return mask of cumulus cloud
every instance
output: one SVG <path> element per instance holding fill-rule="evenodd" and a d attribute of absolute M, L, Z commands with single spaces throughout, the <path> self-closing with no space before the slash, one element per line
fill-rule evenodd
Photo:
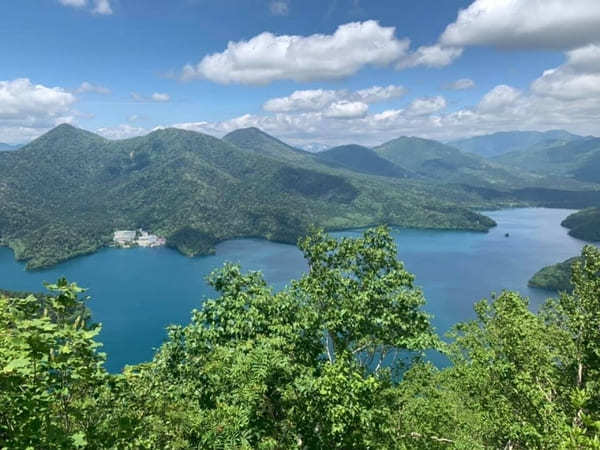
<path fill-rule="evenodd" d="M 231 42 L 223 52 L 205 56 L 198 64 L 184 66 L 182 79 L 187 80 L 202 78 L 219 83 L 265 84 L 278 80 L 310 81 L 335 79 L 352 75 L 367 65 L 384 66 L 390 65 L 405 55 L 409 45 L 408 39 L 400 40 L 395 37 L 395 27 L 382 27 L 376 20 L 343 24 L 332 35 L 316 34 L 308 36 L 286 35 L 276 35 L 266 32 L 260 34 L 247 41 Z"/>
<path fill-rule="evenodd" d="M 514 88 L 507 85 L 499 85 L 486 94 L 479 103 L 479 110 L 484 112 L 489 111 L 498 111 L 513 105 L 520 96 L 521 92 Z"/>
<path fill-rule="evenodd" d="M 376 86 L 356 91 L 340 90 L 325 90 L 321 89 L 313 90 L 299 90 L 294 92 L 289 96 L 270 99 L 263 106 L 263 110 L 271 112 L 291 112 L 314 111 L 321 111 L 331 106 L 332 104 L 344 101 L 349 102 L 360 102 L 364 104 L 369 104 L 403 96 L 407 92 L 403 86 L 390 85 L 386 87 Z"/>
<path fill-rule="evenodd" d="M 111 90 L 103 86 L 84 81 L 78 88 L 74 90 L 74 94 L 90 93 L 94 93 L 101 94 L 105 95 L 110 94 Z"/>
<path fill-rule="evenodd" d="M 475 82 L 472 80 L 468 78 L 463 78 L 455 81 L 444 86 L 445 89 L 458 91 L 471 89 L 475 87 Z"/>
<path fill-rule="evenodd" d="M 533 48 L 570 49 L 600 41 L 600 2 L 596 0 L 574 0 L 567 2 L 563 0 L 476 0 L 467 8 L 460 11 L 455 22 L 447 26 L 439 42 L 447 46 L 460 47 L 478 45 L 488 45 L 509 48 Z"/>
<path fill-rule="evenodd" d="M 78 114 L 73 108 L 76 98 L 73 94 L 60 87 L 49 87 L 39 84 L 33 84 L 27 77 L 13 80 L 0 81 L 0 141 L 9 142 L 22 142 L 37 136 L 55 125 L 65 122 L 72 122 Z"/>
<path fill-rule="evenodd" d="M 585 100 L 591 97 L 596 97 L 600 96 L 600 45 L 591 44 L 585 47 L 567 52 L 567 61 L 563 65 L 556 68 L 545 71 L 542 76 L 533 82 L 532 87 L 533 92 L 539 95 L 547 95 L 555 98 L 567 100 Z"/>
<path fill-rule="evenodd" d="M 446 106 L 446 102 L 445 98 L 440 96 L 429 98 L 422 98 L 414 100 L 410 105 L 407 110 L 407 114 L 412 115 L 426 115 L 435 113 L 445 108 Z"/>
<path fill-rule="evenodd" d="M 280 0 L 272 0 L 269 5 L 269 9 L 272 15 L 284 16 L 289 14 L 289 3 L 288 1 Z"/>
<path fill-rule="evenodd" d="M 437 44 L 430 46 L 420 46 L 417 50 L 400 61 L 399 62 L 396 67 L 400 69 L 422 66 L 437 68 L 448 66 L 456 59 L 462 55 L 464 49 L 457 47 L 445 46 Z"/>
<path fill-rule="evenodd" d="M 368 110 L 368 105 L 362 102 L 339 101 L 330 105 L 325 112 L 325 117 L 335 118 L 340 119 L 349 119 L 354 118 L 363 117 L 367 114 Z"/>

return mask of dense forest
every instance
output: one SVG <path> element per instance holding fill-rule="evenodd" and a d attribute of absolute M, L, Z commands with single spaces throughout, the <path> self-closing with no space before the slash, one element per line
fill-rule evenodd
<path fill-rule="evenodd" d="M 83 315 L 72 315 L 82 304 L 83 289 L 63 279 L 52 285 L 42 311 L 35 296 L 0 296 L 0 448 L 225 448 L 229 449 L 334 448 L 386 448 L 409 449 L 454 448 L 562 448 L 567 449 L 600 448 L 600 250 L 588 245 L 573 269 L 573 292 L 548 301 L 538 313 L 530 311 L 527 299 L 511 291 L 475 304 L 476 320 L 456 325 L 446 340 L 437 336 L 422 308 L 426 300 L 398 259 L 394 241 L 385 227 L 366 231 L 361 238 L 336 240 L 317 230 L 299 242 L 311 270 L 285 290 L 274 293 L 258 272 L 243 273 L 239 267 L 229 264 L 212 274 L 209 281 L 219 295 L 192 312 L 190 325 L 169 327 L 169 337 L 152 360 L 115 375 L 105 372 L 98 334 L 100 328 Z M 447 368 L 435 368 L 423 355 L 432 348 L 446 355 L 452 363 Z"/>
<path fill-rule="evenodd" d="M 111 243 L 113 230 L 142 228 L 167 239 L 167 244 L 190 256 L 212 252 L 216 243 L 231 238 L 252 236 L 293 243 L 314 225 L 330 230 L 385 224 L 407 227 L 487 231 L 495 222 L 476 211 L 507 206 L 531 205 L 580 208 L 600 205 L 600 186 L 567 177 L 545 176 L 508 168 L 435 141 L 415 138 L 399 138 L 374 149 L 361 148 L 360 154 L 355 154 L 356 146 L 339 147 L 319 156 L 294 148 L 254 128 L 238 130 L 220 139 L 194 132 L 174 129 L 157 130 L 145 136 L 119 141 L 112 141 L 68 125 L 61 125 L 17 151 L 0 152 L 0 245 L 11 246 L 17 259 L 26 261 L 29 269 L 47 267 L 75 256 L 92 252 Z"/>

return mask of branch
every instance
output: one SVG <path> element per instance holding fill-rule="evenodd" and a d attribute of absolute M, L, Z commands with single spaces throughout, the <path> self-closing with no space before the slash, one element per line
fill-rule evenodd
<path fill-rule="evenodd" d="M 411 432 L 411 433 L 405 435 L 399 436 L 402 438 L 407 438 L 409 437 L 413 439 L 428 439 L 441 443 L 452 444 L 456 442 L 454 441 L 446 438 L 442 438 L 435 436 L 425 436 L 419 433 L 415 432 Z"/>

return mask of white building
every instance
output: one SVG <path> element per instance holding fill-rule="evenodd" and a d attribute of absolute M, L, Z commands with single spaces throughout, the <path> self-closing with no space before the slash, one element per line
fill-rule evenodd
<path fill-rule="evenodd" d="M 119 245 L 125 245 L 132 244 L 135 239 L 136 235 L 136 231 L 124 230 L 119 230 L 114 232 L 114 236 L 113 238 L 114 242 L 118 244 Z"/>

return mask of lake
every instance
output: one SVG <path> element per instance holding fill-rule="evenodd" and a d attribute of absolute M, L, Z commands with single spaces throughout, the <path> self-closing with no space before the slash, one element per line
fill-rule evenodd
<path fill-rule="evenodd" d="M 195 258 L 188 258 L 169 248 L 104 249 L 94 254 L 74 259 L 47 270 L 32 272 L 24 271 L 24 263 L 16 262 L 10 249 L 0 247 L 0 287 L 7 290 L 42 291 L 42 282 L 54 282 L 62 275 L 86 288 L 92 299 L 88 304 L 95 320 L 104 326 L 100 337 L 108 356 L 107 369 L 118 372 L 125 364 L 134 364 L 151 359 L 154 351 L 165 338 L 165 328 L 168 324 L 189 322 L 190 312 L 214 294 L 204 281 L 207 275 L 227 261 L 240 263 L 245 270 L 261 270 L 268 281 L 278 289 L 304 272 L 306 265 L 299 250 L 293 246 L 256 239 L 239 239 L 218 244 L 215 255 Z M 585 242 L 570 237 L 560 223 L 568 215 L 575 211 L 543 208 L 524 208 L 487 212 L 499 225 L 487 233 L 448 231 L 394 229 L 393 234 L 398 244 L 399 256 L 408 270 L 416 275 L 416 284 L 423 288 L 427 301 L 426 309 L 435 316 L 433 322 L 439 333 L 445 333 L 452 324 L 474 317 L 472 303 L 504 289 L 516 290 L 529 297 L 534 309 L 553 293 L 527 287 L 527 281 L 541 267 L 561 261 L 578 254 Z M 333 233 L 337 236 L 359 236 L 358 230 Z"/>

